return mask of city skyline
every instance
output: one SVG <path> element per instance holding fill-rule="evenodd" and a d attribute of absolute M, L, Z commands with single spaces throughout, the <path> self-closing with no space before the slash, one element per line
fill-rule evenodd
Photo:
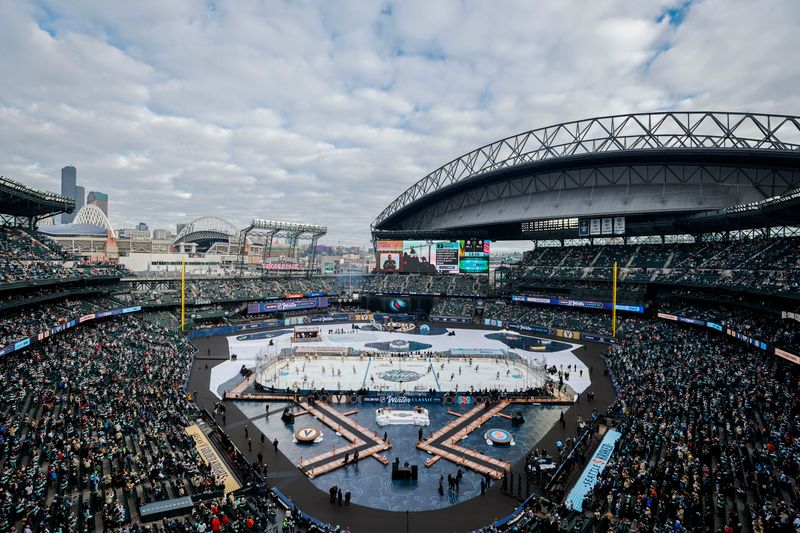
<path fill-rule="evenodd" d="M 0 157 L 3 174 L 40 188 L 58 192 L 58 171 L 66 161 L 78 167 L 84 188 L 106 192 L 115 202 L 110 217 L 115 227 L 130 227 L 144 219 L 156 228 L 215 214 L 241 227 L 254 217 L 327 225 L 331 242 L 367 243 L 370 223 L 398 194 L 447 161 L 486 143 L 534 127 L 599 115 L 665 109 L 715 109 L 800 114 L 800 97 L 794 89 L 800 79 L 800 67 L 790 52 L 800 46 L 798 3 L 773 1 L 768 9 L 753 10 L 750 2 L 670 1 L 593 3 L 575 11 L 569 3 L 508 3 L 500 10 L 483 3 L 354 2 L 331 6 L 177 4 L 173 5 L 63 5 L 47 2 L 9 2 L 0 6 L 1 65 L 15 77 L 0 82 Z"/>

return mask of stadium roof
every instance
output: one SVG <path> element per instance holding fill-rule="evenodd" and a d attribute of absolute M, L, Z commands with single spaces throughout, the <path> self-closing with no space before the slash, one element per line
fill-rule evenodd
<path fill-rule="evenodd" d="M 92 224 L 81 224 L 71 223 L 40 227 L 39 231 L 52 236 L 77 237 L 106 237 L 108 230 L 102 227 Z"/>
<path fill-rule="evenodd" d="M 21 217 L 40 217 L 73 211 L 75 207 L 74 200 L 54 193 L 42 191 L 28 187 L 12 179 L 0 176 L 0 214 Z"/>
<path fill-rule="evenodd" d="M 485 145 L 445 164 L 410 187 L 381 212 L 372 225 L 374 237 L 423 238 L 427 233 L 494 238 L 553 238 L 559 235 L 577 237 L 577 217 L 626 216 L 629 235 L 678 230 L 674 224 L 677 218 L 690 225 L 702 221 L 693 215 L 727 216 L 724 209 L 784 195 L 800 187 L 800 117 L 744 113 L 706 112 L 661 112 L 600 117 L 554 125 L 525 132 Z M 772 211 L 769 218 L 740 217 L 738 223 L 780 225 Z M 522 232 L 535 226 L 537 231 Z"/>
<path fill-rule="evenodd" d="M 108 219 L 101 209 L 97 205 L 89 204 L 81 208 L 76 214 L 72 224 L 79 225 L 89 225 L 102 228 L 107 231 L 110 231 L 113 237 L 116 237 L 116 234 Z"/>

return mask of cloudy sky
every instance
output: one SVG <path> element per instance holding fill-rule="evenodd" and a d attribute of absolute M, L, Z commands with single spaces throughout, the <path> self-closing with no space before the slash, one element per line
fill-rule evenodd
<path fill-rule="evenodd" d="M 118 228 L 143 220 L 153 227 L 167 227 L 205 215 L 218 215 L 242 226 L 254 216 L 329 225 L 328 243 L 366 244 L 370 222 L 394 197 L 434 168 L 482 144 L 529 128 L 596 115 L 675 108 L 737 110 L 800 114 L 800 2 L 793 0 L 756 2 L 727 0 L 686 1 L 436 1 L 372 2 L 365 0 L 313 2 L 144 0 L 134 2 L 2 0 L 0 10 L 0 173 L 39 188 L 58 191 L 61 166 L 76 165 L 80 185 L 110 194 L 110 220 Z"/>

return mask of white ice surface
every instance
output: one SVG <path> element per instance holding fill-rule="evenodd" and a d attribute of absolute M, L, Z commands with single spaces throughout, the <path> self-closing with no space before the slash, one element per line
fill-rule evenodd
<path fill-rule="evenodd" d="M 428 355 L 421 358 L 392 358 L 391 363 L 385 357 L 356 360 L 347 357 L 343 364 L 340 357 L 326 357 L 304 362 L 302 357 L 289 362 L 289 368 L 270 369 L 279 387 L 284 388 L 296 382 L 302 386 L 304 377 L 308 386 L 313 380 L 315 388 L 342 389 L 357 389 L 363 384 L 374 390 L 384 387 L 393 391 L 435 388 L 444 391 L 452 390 L 455 385 L 461 390 L 491 388 L 513 390 L 525 387 L 528 374 L 521 365 L 508 366 L 501 360 L 496 365 L 492 359 L 475 359 L 471 370 L 466 363 L 438 361 L 433 362 L 438 378 L 438 383 L 428 371 Z M 362 351 L 379 351 L 364 345 L 369 342 L 388 342 L 399 339 L 432 345 L 423 354 L 441 353 L 454 349 L 486 349 L 511 351 L 530 361 L 545 362 L 558 368 L 577 365 L 566 382 L 579 394 L 590 385 L 588 368 L 571 352 L 583 346 L 562 340 L 556 341 L 569 345 L 570 349 L 554 352 L 536 352 L 517 348 L 512 350 L 501 341 L 484 337 L 499 330 L 448 328 L 455 336 L 393 333 L 378 331 L 355 331 L 351 334 L 351 324 L 321 325 L 322 342 L 298 344 L 305 347 L 328 346 L 352 348 Z M 219 397 L 218 387 L 236 376 L 243 364 L 249 368 L 255 368 L 257 354 L 277 355 L 284 348 L 292 347 L 291 332 L 272 338 L 274 346 L 269 346 L 269 339 L 243 341 L 236 338 L 244 334 L 228 336 L 229 352 L 237 354 L 237 360 L 224 362 L 211 370 L 210 390 Z M 381 380 L 376 374 L 393 369 L 410 370 L 424 375 L 419 380 L 404 384 Z M 345 330 L 344 334 L 328 333 L 328 331 Z M 515 372 L 522 377 L 513 378 Z M 462 373 L 458 374 L 459 365 Z"/>

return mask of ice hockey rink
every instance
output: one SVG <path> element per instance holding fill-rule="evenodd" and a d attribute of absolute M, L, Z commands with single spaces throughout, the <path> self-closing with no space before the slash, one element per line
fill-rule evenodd
<path fill-rule="evenodd" d="M 439 392 L 490 389 L 522 390 L 540 383 L 540 378 L 532 373 L 526 366 L 507 361 L 488 358 L 473 358 L 470 362 L 462 360 L 448 360 L 444 357 L 392 357 L 383 355 L 372 357 L 347 358 L 335 357 L 296 358 L 290 361 L 282 361 L 269 367 L 259 375 L 258 383 L 278 389 L 310 389 L 324 387 L 329 390 L 356 390 L 364 387 L 379 391 L 423 391 L 434 390 Z"/>
<path fill-rule="evenodd" d="M 227 337 L 230 354 L 235 354 L 237 358 L 213 367 L 210 386 L 212 392 L 220 398 L 220 387 L 235 378 L 243 366 L 255 370 L 258 361 L 268 361 L 280 354 L 283 349 L 301 346 L 306 349 L 350 348 L 363 353 L 362 357 L 323 356 L 319 357 L 296 356 L 291 359 L 268 365 L 258 380 L 279 389 L 293 388 L 325 388 L 329 390 L 354 390 L 364 387 L 374 390 L 396 391 L 433 390 L 442 392 L 492 388 L 512 391 L 534 386 L 537 379 L 527 365 L 504 360 L 492 354 L 504 352 L 517 354 L 535 367 L 542 363 L 560 369 L 573 368 L 566 383 L 580 394 L 590 385 L 589 371 L 572 352 L 582 346 L 562 340 L 553 341 L 511 331 L 480 329 L 446 328 L 455 335 L 388 332 L 353 328 L 353 323 L 320 325 L 320 342 L 293 343 L 293 327 L 255 333 L 243 333 Z M 504 341 L 490 338 L 499 333 L 543 344 L 557 343 L 565 348 L 548 352 L 509 347 Z M 461 350 L 470 351 L 485 350 L 488 355 L 472 358 L 472 363 L 462 358 L 445 358 L 444 353 Z M 406 352 L 393 352 L 385 348 L 393 342 L 397 345 L 407 345 Z"/>

